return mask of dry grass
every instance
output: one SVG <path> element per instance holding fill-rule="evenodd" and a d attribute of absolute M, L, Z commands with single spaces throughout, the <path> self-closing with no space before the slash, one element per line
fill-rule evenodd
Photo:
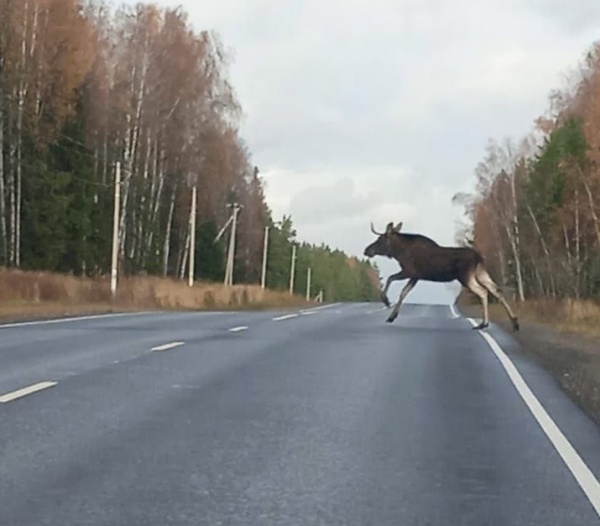
<path fill-rule="evenodd" d="M 600 305 L 596 302 L 589 300 L 581 300 L 568 299 L 564 300 L 533 300 L 525 302 L 518 307 L 519 314 L 522 318 L 527 319 L 552 326 L 566 332 L 574 332 L 594 336 L 600 336 Z M 494 309 L 501 313 L 496 305 Z"/>
<path fill-rule="evenodd" d="M 571 299 L 557 300 L 546 299 L 542 300 L 528 300 L 522 303 L 509 302 L 520 319 L 527 320 L 553 327 L 565 332 L 572 332 L 592 336 L 600 336 L 600 303 L 590 300 L 577 300 Z M 467 296 L 463 291 L 459 300 L 459 304 L 477 317 L 481 316 L 479 301 Z M 506 318 L 506 314 L 501 305 L 495 303 L 490 306 L 490 317 L 495 320 L 502 320 Z"/>
<path fill-rule="evenodd" d="M 303 298 L 279 291 L 265 290 L 253 285 L 240 285 L 228 288 L 220 284 L 198 282 L 191 288 L 184 282 L 166 278 L 152 277 L 140 277 L 124 278 L 119 281 L 116 300 L 111 301 L 109 278 L 79 278 L 74 276 L 47 272 L 30 272 L 0 269 L 0 317 L 7 318 L 136 310 L 205 310 L 254 309 L 298 306 L 308 304 Z"/>

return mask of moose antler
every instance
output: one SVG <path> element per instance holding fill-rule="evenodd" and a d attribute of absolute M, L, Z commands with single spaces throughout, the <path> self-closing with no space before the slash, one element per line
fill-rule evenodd
<path fill-rule="evenodd" d="M 382 235 L 382 234 L 376 231 L 372 222 L 371 223 L 371 230 L 373 233 L 374 234 L 378 236 Z"/>

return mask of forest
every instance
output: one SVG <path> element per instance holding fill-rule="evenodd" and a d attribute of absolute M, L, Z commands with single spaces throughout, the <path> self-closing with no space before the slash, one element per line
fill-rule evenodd
<path fill-rule="evenodd" d="M 457 236 L 460 243 L 473 246 L 481 251 L 493 273 L 505 289 L 511 290 L 516 300 L 598 300 L 600 296 L 600 44 L 595 43 L 568 77 L 564 87 L 551 91 L 547 110 L 536 119 L 530 133 L 516 140 L 507 136 L 501 140 L 489 139 L 483 158 L 475 168 L 476 190 L 474 194 L 456 194 L 453 202 L 464 207 L 466 219 Z"/>
<path fill-rule="evenodd" d="M 164 8 L 148 3 L 113 8 L 103 1 L 61 0 L 0 0 L 0 266 L 8 269 L 43 270 L 85 276 L 103 276 L 110 272 L 116 166 L 120 167 L 119 273 L 131 276 L 145 274 L 182 279 L 190 260 L 192 189 L 197 188 L 194 270 L 198 280 L 223 281 L 228 234 L 214 244 L 215 236 L 228 219 L 234 201 L 243 205 L 237 226 L 234 283 L 260 284 L 265 226 L 270 228 L 266 287 L 277 289 L 288 288 L 293 244 L 297 246 L 295 291 L 303 294 L 309 265 L 312 271 L 312 291 L 323 290 L 326 301 L 376 299 L 379 279 L 376 267 L 326 245 L 316 246 L 300 241 L 290 217 L 275 219 L 265 199 L 263 181 L 239 130 L 243 111 L 226 72 L 230 61 L 218 34 L 193 28 L 182 8 Z"/>

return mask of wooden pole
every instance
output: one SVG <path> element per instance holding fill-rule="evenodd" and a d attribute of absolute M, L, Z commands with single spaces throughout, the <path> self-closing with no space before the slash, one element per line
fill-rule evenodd
<path fill-rule="evenodd" d="M 293 246 L 291 263 L 290 280 L 289 290 L 290 294 L 293 294 L 294 284 L 295 271 L 296 253 L 296 245 L 294 244 Z"/>
<path fill-rule="evenodd" d="M 237 216 L 239 209 L 239 203 L 233 203 L 233 218 L 232 227 L 229 246 L 226 270 L 225 281 L 225 285 L 233 286 L 234 259 L 235 253 L 236 232 L 237 224 Z"/>
<path fill-rule="evenodd" d="M 194 281 L 195 259 L 195 251 L 196 229 L 196 202 L 197 190 L 195 184 L 192 190 L 192 199 L 190 215 L 190 236 L 191 234 L 190 243 L 189 263 L 188 276 L 188 286 L 192 288 Z"/>
<path fill-rule="evenodd" d="M 265 290 L 266 284 L 266 274 L 267 262 L 268 246 L 269 232 L 269 228 L 267 225 L 265 228 L 264 242 L 263 251 L 262 271 L 261 280 L 261 288 Z"/>
<path fill-rule="evenodd" d="M 120 162 L 117 162 L 115 172 L 114 197 L 113 231 L 111 267 L 111 297 L 115 300 L 117 288 L 117 272 L 118 260 L 119 240 L 120 236 L 119 227 L 120 197 L 120 175 L 121 167 Z"/>

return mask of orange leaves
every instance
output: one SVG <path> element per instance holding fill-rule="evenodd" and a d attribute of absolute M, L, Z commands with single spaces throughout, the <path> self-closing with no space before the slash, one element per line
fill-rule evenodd
<path fill-rule="evenodd" d="M 16 103 L 22 104 L 25 111 L 25 127 L 38 143 L 44 144 L 53 140 L 67 118 L 74 114 L 77 92 L 91 68 L 94 57 L 94 50 L 91 43 L 92 28 L 82 13 L 81 0 L 25 0 L 21 2 L 3 2 L 3 11 L 6 23 L 1 27 L 3 47 L 2 51 L 6 61 L 2 81 L 4 89 L 8 92 L 18 92 Z"/>
<path fill-rule="evenodd" d="M 484 160 L 476 168 L 477 195 L 471 211 L 475 243 L 485 256 L 501 265 L 504 257 L 509 281 L 518 285 L 520 273 L 529 294 L 567 296 L 599 293 L 600 229 L 600 44 L 595 43 L 575 75 L 571 75 L 567 89 L 551 91 L 549 110 L 535 120 L 533 134 L 516 148 L 508 139 L 500 146 L 494 141 L 489 142 Z"/>

